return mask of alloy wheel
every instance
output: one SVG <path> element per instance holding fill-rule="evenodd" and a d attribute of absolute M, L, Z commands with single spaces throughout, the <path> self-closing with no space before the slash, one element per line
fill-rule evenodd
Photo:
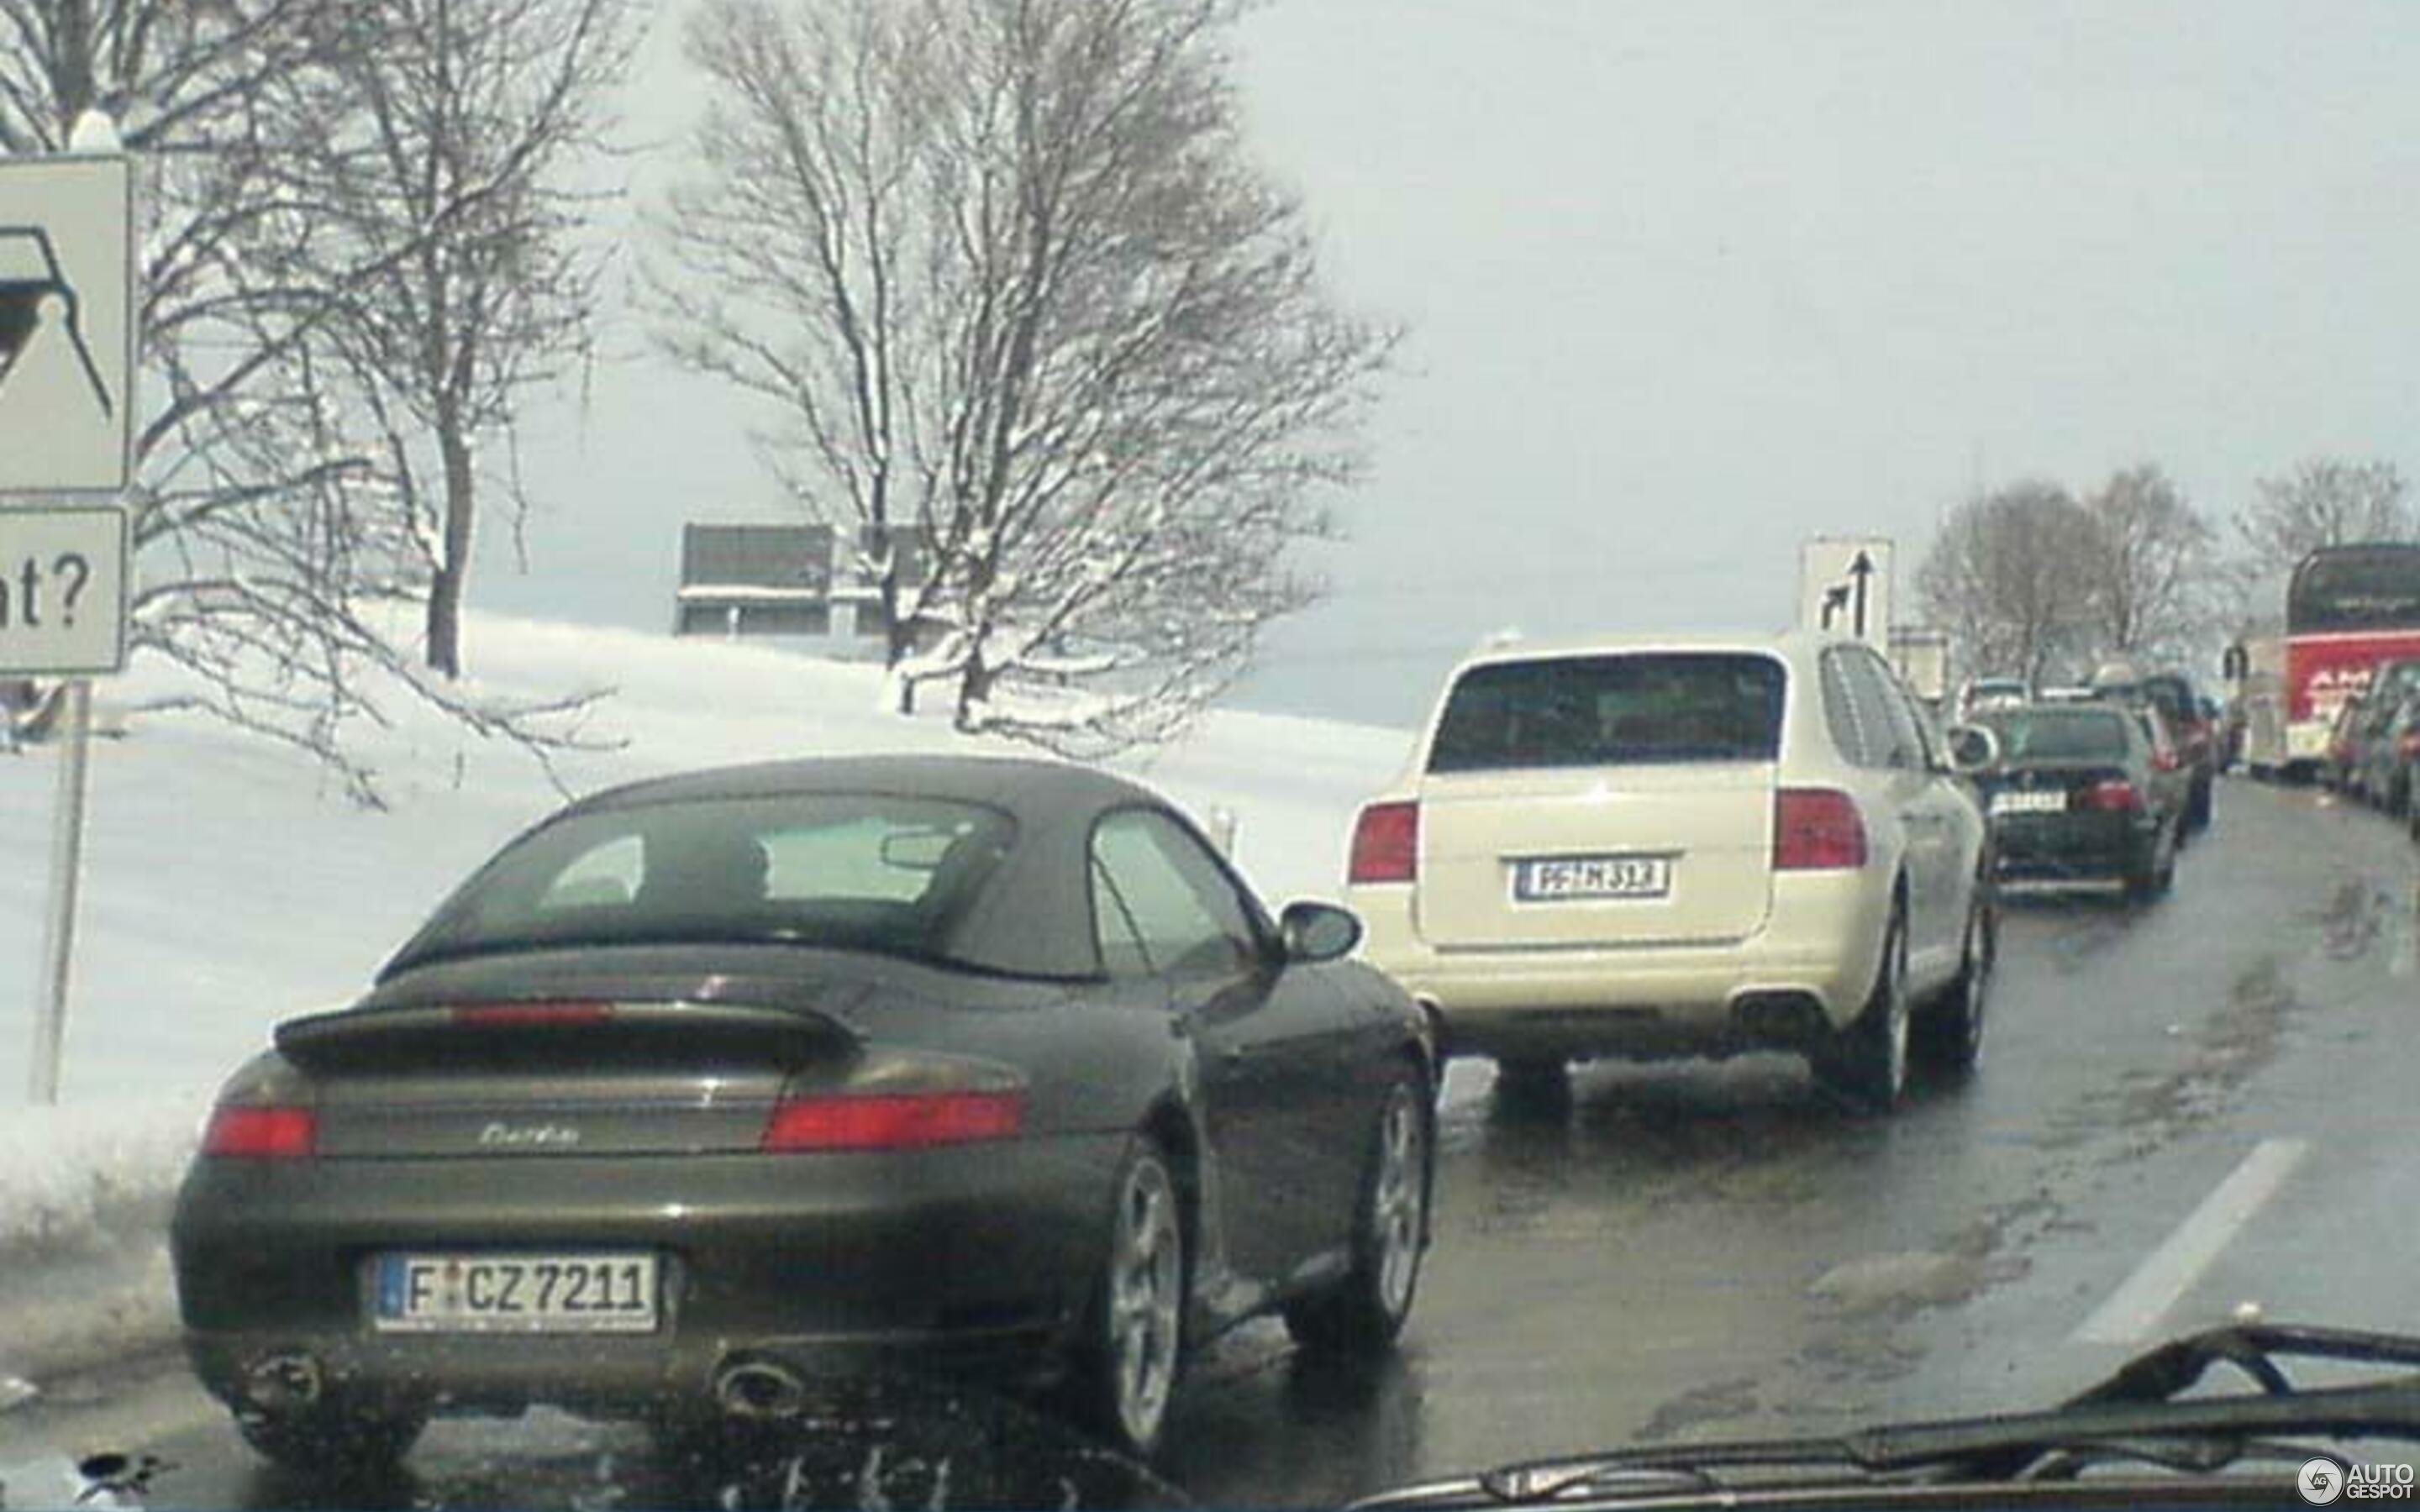
<path fill-rule="evenodd" d="M 1132 1444 L 1146 1448 L 1156 1438 L 1171 1396 L 1178 1366 L 1184 1285 L 1183 1240 L 1173 1188 L 1165 1167 L 1156 1155 L 1146 1154 L 1132 1164 L 1119 1192 L 1112 1234 L 1107 1305 L 1107 1339 L 1118 1425 Z"/>
<path fill-rule="evenodd" d="M 1428 1126 L 1408 1083 L 1398 1085 L 1389 1096 L 1381 1126 L 1379 1160 L 1372 1194 L 1372 1229 L 1378 1298 L 1388 1316 L 1399 1316 L 1409 1307 L 1419 1268 L 1426 1203 L 1425 1157 Z"/>

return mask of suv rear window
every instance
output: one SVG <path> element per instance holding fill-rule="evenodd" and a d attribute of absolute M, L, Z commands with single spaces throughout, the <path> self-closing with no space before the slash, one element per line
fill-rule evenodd
<path fill-rule="evenodd" d="M 1767 656 L 1735 653 L 1656 653 L 1545 658 L 1483 664 L 1465 671 L 1450 688 L 1426 767 L 1436 773 L 1659 763 L 1770 761 L 1777 755 L 1787 675 L 1783 663 Z"/>

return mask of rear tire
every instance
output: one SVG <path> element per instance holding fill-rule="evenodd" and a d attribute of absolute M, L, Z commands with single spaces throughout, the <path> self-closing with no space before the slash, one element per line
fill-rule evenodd
<path fill-rule="evenodd" d="M 1421 1078 L 1408 1072 L 1389 1087 L 1358 1184 L 1350 1273 L 1331 1288 L 1286 1305 L 1283 1317 L 1290 1335 L 1304 1350 L 1326 1356 L 1357 1357 L 1379 1354 L 1392 1346 L 1412 1308 L 1427 1236 L 1434 1141 L 1430 1106 Z"/>
<path fill-rule="evenodd" d="M 1895 904 L 1885 931 L 1875 981 L 1857 1017 L 1811 1057 L 1812 1070 L 1820 1085 L 1871 1113 L 1887 1114 L 1897 1110 L 1905 1092 L 1911 1032 L 1907 982 L 1907 940 L 1903 907 Z"/>
<path fill-rule="evenodd" d="M 1156 1141 L 1139 1136 L 1116 1175 L 1103 1270 L 1091 1303 L 1072 1384 L 1078 1412 L 1134 1458 L 1147 1459 L 1157 1444 L 1183 1361 L 1183 1329 L 1189 1275 L 1185 1226 L 1170 1165 Z"/>
<path fill-rule="evenodd" d="M 2129 861 L 2124 876 L 2124 890 L 2129 902 L 2138 904 L 2147 903 L 2156 898 L 2173 879 L 2174 856 L 2172 850 L 2165 850 L 2164 860 L 2163 841 L 2168 832 L 2164 826 L 2148 838 L 2139 853 Z"/>
<path fill-rule="evenodd" d="M 1965 927 L 1961 968 L 1957 977 L 1930 1003 L 1916 1024 L 1913 1049 L 1929 1068 L 1957 1078 L 1970 1076 L 1982 1059 L 1988 995 L 1995 969 L 1998 923 L 1996 899 L 1988 880 L 1978 878 Z"/>
<path fill-rule="evenodd" d="M 392 1472 L 411 1451 L 427 1425 L 426 1413 L 369 1411 L 325 1400 L 309 1406 L 272 1412 L 247 1409 L 233 1413 L 239 1433 L 254 1450 L 280 1466 L 314 1479 L 353 1481 Z"/>

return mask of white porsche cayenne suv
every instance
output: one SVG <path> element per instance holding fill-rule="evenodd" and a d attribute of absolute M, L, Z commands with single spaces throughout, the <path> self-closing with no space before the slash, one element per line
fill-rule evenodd
<path fill-rule="evenodd" d="M 1854 640 L 1796 632 L 1760 638 L 1627 639 L 1490 649 L 1456 669 L 1404 777 L 1359 811 L 1351 844 L 1347 899 L 1367 923 L 1367 955 L 1438 1015 L 1450 1053 L 1495 1057 L 1512 1088 L 1559 1083 L 1575 1058 L 1712 1056 L 1776 1049 L 1805 1054 L 1822 1084 L 1867 1107 L 1888 1111 L 1901 1101 L 1912 1054 L 1954 1076 L 1978 1063 L 1997 935 L 1986 820 L 1934 723 L 1876 652 Z M 1958 731 L 1968 770 L 1994 758 L 1989 733 Z"/>

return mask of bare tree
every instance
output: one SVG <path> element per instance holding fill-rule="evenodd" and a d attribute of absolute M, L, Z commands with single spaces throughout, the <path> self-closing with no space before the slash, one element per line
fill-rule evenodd
<path fill-rule="evenodd" d="M 412 553 L 426 576 L 426 664 L 449 678 L 462 671 L 460 615 L 484 481 L 503 481 L 519 515 L 521 495 L 480 462 L 493 442 L 509 447 L 519 406 L 528 391 L 558 381 L 589 349 L 600 258 L 575 246 L 580 214 L 598 197 L 564 182 L 574 159 L 600 151 L 602 97 L 627 72 L 631 28 L 625 0 L 357 0 L 340 18 L 362 37 L 298 89 L 314 114 L 348 128 L 318 132 L 283 170 L 295 192 L 319 197 L 322 234 L 298 245 L 291 278 L 328 288 L 333 301 L 314 342 L 334 354 L 369 425 Z"/>
<path fill-rule="evenodd" d="M 1283 564 L 1291 543 L 1331 532 L 1316 495 L 1357 471 L 1356 428 L 1392 346 L 1391 332 L 1341 316 L 1324 297 L 1298 207 L 1256 173 L 1243 149 L 1224 44 L 1233 0 L 709 0 L 690 31 L 690 54 L 718 88 L 699 138 L 701 171 L 674 195 L 666 231 L 675 260 L 657 276 L 668 350 L 769 401 L 781 423 L 761 439 L 784 487 L 813 514 L 863 528 L 889 629 L 888 660 L 908 678 L 951 682 L 958 723 L 1069 748 L 1108 748 L 1169 733 L 1247 664 L 1263 625 L 1311 601 L 1317 588 Z M 931 554 L 929 576 L 911 589 L 890 545 L 912 531 Z M 917 626 L 946 625 L 939 644 L 918 645 Z"/>
<path fill-rule="evenodd" d="M 2059 486 L 2043 480 L 2025 480 L 1979 495 L 1952 512 L 1918 570 L 1918 588 L 1935 623 L 1951 628 L 1966 665 L 1977 671 L 2015 673 L 2038 684 L 2055 671 L 2071 671 L 2090 653 L 2099 533 L 2093 517 Z"/>
<path fill-rule="evenodd" d="M 324 185 L 298 180 L 290 170 L 324 133 L 342 131 L 357 103 L 323 85 L 350 52 L 378 45 L 375 12 L 310 0 L 0 0 L 0 145 L 12 152 L 56 151 L 86 112 L 105 113 L 141 165 L 145 235 L 138 273 L 146 411 L 137 429 L 137 477 L 126 499 L 137 558 L 129 638 L 136 654 L 162 656 L 193 672 L 191 702 L 235 724 L 307 749 L 338 769 L 357 798 L 376 800 L 376 772 L 342 736 L 357 721 L 383 722 L 388 690 L 400 687 L 489 734 L 545 754 L 580 737 L 585 697 L 516 704 L 430 686 L 398 644 L 385 609 L 413 594 L 412 550 L 367 446 L 353 435 L 312 336 L 334 311 L 334 291 L 379 274 L 411 249 L 383 251 L 306 280 L 288 275 L 332 228 Z M 440 218 L 466 212 L 481 191 Z"/>
<path fill-rule="evenodd" d="M 2118 471 L 2081 502 L 2096 532 L 2089 579 L 2094 652 L 2174 657 L 2185 652 L 2193 639 L 2211 625 L 2218 612 L 2214 579 L 2216 532 L 2161 469 L 2148 461 Z"/>
<path fill-rule="evenodd" d="M 2315 548 L 2366 541 L 2420 539 L 2420 523 L 2411 504 L 2409 484 L 2393 463 L 2384 460 L 2350 461 L 2329 456 L 2303 459 L 2285 476 L 2260 478 L 2255 485 L 2256 502 L 2239 515 L 2236 524 L 2256 573 L 2287 570 Z"/>

